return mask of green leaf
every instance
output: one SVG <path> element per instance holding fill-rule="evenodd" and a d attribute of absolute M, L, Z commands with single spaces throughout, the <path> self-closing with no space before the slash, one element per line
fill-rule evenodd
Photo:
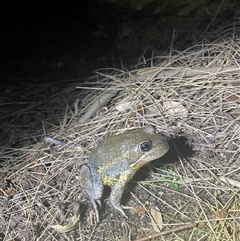
<path fill-rule="evenodd" d="M 171 187 L 173 190 L 177 190 L 179 187 L 177 183 L 173 183 L 172 182 Z"/>

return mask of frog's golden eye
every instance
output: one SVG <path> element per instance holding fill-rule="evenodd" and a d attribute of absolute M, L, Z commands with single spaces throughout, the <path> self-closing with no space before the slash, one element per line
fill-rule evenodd
<path fill-rule="evenodd" d="M 141 151 L 145 152 L 149 152 L 152 148 L 152 142 L 150 141 L 145 141 L 141 143 L 140 146 Z"/>

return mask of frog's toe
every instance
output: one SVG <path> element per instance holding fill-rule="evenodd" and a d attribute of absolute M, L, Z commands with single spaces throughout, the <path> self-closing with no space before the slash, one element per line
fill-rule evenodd
<path fill-rule="evenodd" d="M 134 209 L 134 207 L 121 205 L 122 209 Z"/>
<path fill-rule="evenodd" d="M 102 204 L 100 199 L 96 200 L 95 201 L 97 202 L 101 209 L 102 205 Z"/>
<path fill-rule="evenodd" d="M 114 209 L 115 209 L 121 213 L 125 218 L 129 218 L 128 217 L 123 210 L 124 207 L 120 205 L 117 205 L 113 203 L 111 203 Z"/>
<path fill-rule="evenodd" d="M 128 217 L 123 210 L 124 209 L 120 206 L 121 207 L 116 208 L 125 218 L 129 218 Z"/>
<path fill-rule="evenodd" d="M 98 224 L 100 219 L 99 218 L 99 213 L 97 203 L 99 204 L 99 202 L 101 206 L 101 201 L 99 200 L 97 200 L 90 198 L 92 205 L 96 215 L 96 220 Z"/>

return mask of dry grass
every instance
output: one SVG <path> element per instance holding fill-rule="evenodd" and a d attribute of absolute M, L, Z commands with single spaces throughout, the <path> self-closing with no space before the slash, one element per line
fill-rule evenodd
<path fill-rule="evenodd" d="M 155 56 L 145 62 L 151 69 L 138 69 L 134 71 L 125 71 L 114 69 L 99 70 L 96 75 L 83 85 L 73 86 L 57 93 L 44 106 L 45 112 L 35 118 L 43 128 L 45 135 L 68 144 L 53 145 L 39 137 L 44 135 L 38 131 L 34 137 L 29 129 L 19 132 L 17 127 L 13 128 L 7 124 L 1 130 L 5 147 L 2 147 L 2 167 L 0 171 L 0 232 L 4 240 L 136 240 L 155 233 L 150 222 L 149 212 L 152 206 L 158 206 L 162 215 L 163 231 L 170 230 L 168 235 L 156 238 L 156 240 L 216 240 L 223 241 L 240 239 L 240 205 L 239 201 L 240 167 L 239 153 L 240 139 L 240 124 L 239 39 L 233 36 L 234 28 L 229 28 L 215 41 L 197 44 L 183 51 L 170 56 Z M 147 171 L 148 177 L 142 178 L 145 168 L 135 178 L 140 182 L 130 182 L 122 201 L 136 208 L 128 212 L 129 220 L 125 219 L 105 204 L 100 212 L 101 222 L 97 225 L 91 223 L 93 217 L 88 200 L 80 193 L 78 171 L 81 164 L 87 160 L 89 152 L 101 139 L 129 128 L 140 127 L 147 123 L 154 125 L 158 131 L 167 137 L 171 148 L 168 154 L 163 158 L 174 173 L 164 169 L 159 161 L 153 162 L 154 172 Z M 58 233 L 49 227 L 58 223 L 64 223 L 78 210 L 79 204 L 82 211 L 81 221 L 75 230 L 65 234 Z M 97 110 L 89 120 L 82 121 L 82 117 L 97 99 L 111 90 L 114 90 L 113 97 Z M 32 109 L 19 108 L 11 118 L 22 116 L 37 115 L 36 104 L 32 103 Z M 178 232 L 173 229 L 185 224 L 195 224 Z M 171 183 L 179 184 L 176 189 L 172 189 Z M 12 143 L 19 143 L 13 147 Z M 106 193 L 104 200 L 108 197 Z"/>

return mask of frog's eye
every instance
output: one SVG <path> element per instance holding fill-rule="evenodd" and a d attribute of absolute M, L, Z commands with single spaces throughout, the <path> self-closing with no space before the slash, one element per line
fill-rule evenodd
<path fill-rule="evenodd" d="M 145 152 L 149 152 L 152 148 L 152 142 L 150 141 L 145 141 L 141 143 L 140 146 L 141 151 Z"/>

